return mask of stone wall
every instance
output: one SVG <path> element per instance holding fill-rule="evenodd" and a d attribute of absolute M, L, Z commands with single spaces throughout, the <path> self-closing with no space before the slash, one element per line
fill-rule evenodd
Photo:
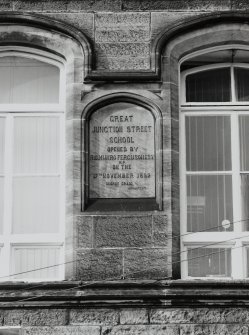
<path fill-rule="evenodd" d="M 90 335 L 163 335 L 167 334 L 172 335 L 209 334 L 216 335 L 217 334 L 227 335 L 232 333 L 236 335 L 248 335 L 249 308 L 218 308 L 210 309 L 206 308 L 198 309 L 188 308 L 184 309 L 174 308 L 134 308 L 130 309 L 128 308 L 114 309 L 110 308 L 80 309 L 72 309 L 68 310 L 53 309 L 35 310 L 22 310 L 14 309 L 10 311 L 0 311 L 0 317 L 3 327 L 10 326 L 20 326 L 24 335 L 48 335 L 52 334 L 69 335 L 75 334 Z"/>

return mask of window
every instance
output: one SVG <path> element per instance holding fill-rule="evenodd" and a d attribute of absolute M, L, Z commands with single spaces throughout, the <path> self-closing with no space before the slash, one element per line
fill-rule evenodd
<path fill-rule="evenodd" d="M 63 174 L 63 136 L 62 132 L 64 121 L 62 91 L 62 66 L 59 62 L 50 60 L 44 57 L 24 54 L 20 52 L 12 53 L 0 54 L 0 176 L 0 280 L 54 280 L 63 278 L 63 267 L 54 265 L 63 262 L 63 228 L 64 214 L 62 209 L 64 199 Z"/>
<path fill-rule="evenodd" d="M 182 273 L 184 278 L 222 278 L 226 277 L 236 279 L 249 277 L 249 161 L 249 65 L 240 63 L 221 63 L 196 67 L 182 71 L 181 137 L 181 152 L 183 159 L 181 163 L 181 215 Z"/>

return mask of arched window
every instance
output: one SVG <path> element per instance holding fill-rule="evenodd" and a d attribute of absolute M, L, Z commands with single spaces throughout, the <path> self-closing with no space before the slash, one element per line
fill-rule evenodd
<path fill-rule="evenodd" d="M 181 89 L 181 153 L 183 159 L 181 163 L 181 200 L 182 270 L 183 277 L 208 278 L 212 277 L 245 278 L 249 277 L 249 147 L 249 65 L 240 61 L 248 51 L 230 49 L 214 52 L 196 57 L 182 64 Z M 228 60 L 230 54 L 230 62 L 225 63 L 223 59 Z"/>
<path fill-rule="evenodd" d="M 63 211 L 64 189 L 63 128 L 64 121 L 63 80 L 63 64 L 47 55 L 40 56 L 29 53 L 19 52 L 1 52 L 0 57 L 0 280 L 6 280 L 10 274 L 10 280 L 54 280 L 64 278 L 63 267 L 54 267 L 53 265 L 63 262 L 63 250 L 64 238 L 63 229 L 64 215 Z"/>

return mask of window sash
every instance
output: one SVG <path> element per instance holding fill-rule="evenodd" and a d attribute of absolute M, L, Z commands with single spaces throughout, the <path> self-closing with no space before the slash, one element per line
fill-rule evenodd
<path fill-rule="evenodd" d="M 192 233 L 187 231 L 187 222 L 186 179 L 188 175 L 224 175 L 232 175 L 233 197 L 233 222 L 240 221 L 242 216 L 241 203 L 241 192 L 240 188 L 241 180 L 241 175 L 249 171 L 243 171 L 240 165 L 240 155 L 239 148 L 240 144 L 239 133 L 239 117 L 247 115 L 249 118 L 249 111 L 237 109 L 229 110 L 220 110 L 216 108 L 210 109 L 205 109 L 205 115 L 201 109 L 191 108 L 185 108 L 181 112 L 180 117 L 181 127 L 180 150 L 180 154 L 182 158 L 180 166 L 181 184 L 181 234 L 184 235 L 181 239 L 181 265 L 183 278 L 188 278 L 188 271 L 187 250 L 198 245 L 203 247 L 208 244 L 212 244 L 213 246 L 217 243 L 216 247 L 221 247 L 225 242 L 230 243 L 231 251 L 231 260 L 232 268 L 231 276 L 234 280 L 248 277 L 246 261 L 248 256 L 245 248 L 245 244 L 249 244 L 249 231 L 245 231 L 243 222 L 234 223 L 234 231 L 212 232 L 208 231 L 204 232 L 198 232 Z M 187 116 L 196 116 L 196 115 L 205 117 L 207 115 L 222 115 L 231 117 L 232 169 L 229 171 L 186 171 L 186 151 L 185 128 L 185 121 Z"/>
<path fill-rule="evenodd" d="M 241 69 L 239 68 L 249 69 L 249 64 L 243 63 L 224 63 L 220 64 L 215 64 L 202 66 L 198 67 L 188 70 L 181 72 L 181 88 L 180 93 L 181 91 L 180 98 L 182 106 L 199 106 L 203 105 L 208 106 L 219 106 L 244 105 L 248 105 L 248 101 L 238 101 L 236 96 L 235 79 L 235 68 Z M 195 102 L 193 101 L 187 102 L 186 95 L 186 79 L 188 75 L 199 73 L 209 70 L 228 68 L 230 68 L 230 79 L 231 77 L 230 84 L 231 96 L 231 100 L 223 102 L 222 101 L 212 102 Z"/>
<path fill-rule="evenodd" d="M 5 117 L 6 124 L 5 135 L 5 152 L 4 181 L 4 202 L 3 233 L 0 237 L 0 265 L 0 281 L 13 280 L 25 280 L 29 281 L 50 280 L 60 280 L 64 278 L 64 266 L 61 266 L 57 273 L 56 271 L 57 277 L 55 278 L 50 277 L 40 279 L 29 276 L 20 278 L 8 277 L 14 271 L 13 258 L 13 249 L 17 243 L 23 247 L 21 248 L 29 247 L 31 240 L 37 248 L 41 243 L 43 249 L 46 245 L 48 249 L 51 245 L 56 244 L 60 250 L 59 254 L 58 263 L 63 263 L 64 237 L 64 210 L 65 196 L 64 191 L 65 187 L 64 182 L 64 134 L 62 130 L 64 127 L 64 117 L 63 113 L 56 113 L 44 112 L 42 113 L 9 113 L 4 114 L 0 113 L 0 117 Z M 17 177 L 22 178 L 34 176 L 47 177 L 55 176 L 60 179 L 59 185 L 60 189 L 59 196 L 59 229 L 57 233 L 37 233 L 31 234 L 28 232 L 26 233 L 12 234 L 12 223 L 13 225 L 12 214 L 13 189 L 12 187 L 13 179 Z M 59 137 L 60 141 L 59 149 L 60 153 L 59 169 L 56 173 L 52 172 L 25 173 L 13 173 L 13 146 L 14 142 L 13 135 L 13 123 L 15 117 L 35 117 L 58 118 L 60 133 Z"/>

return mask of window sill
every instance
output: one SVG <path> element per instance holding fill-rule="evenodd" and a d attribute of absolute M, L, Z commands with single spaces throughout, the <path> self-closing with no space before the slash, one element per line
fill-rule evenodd
<path fill-rule="evenodd" d="M 22 306 L 31 306 L 44 307 L 53 305 L 67 307 L 71 306 L 94 307 L 103 307 L 107 305 L 111 307 L 139 306 L 140 307 L 156 307 L 166 308 L 170 306 L 179 307 L 228 307 L 249 306 L 249 280 L 223 281 L 224 282 L 212 280 L 208 281 L 196 280 L 175 280 L 170 281 L 122 281 L 108 282 L 104 281 L 94 282 L 65 282 L 41 283 L 41 286 L 36 283 L 12 283 L 8 282 L 0 284 L 0 305 L 15 307 Z"/>

